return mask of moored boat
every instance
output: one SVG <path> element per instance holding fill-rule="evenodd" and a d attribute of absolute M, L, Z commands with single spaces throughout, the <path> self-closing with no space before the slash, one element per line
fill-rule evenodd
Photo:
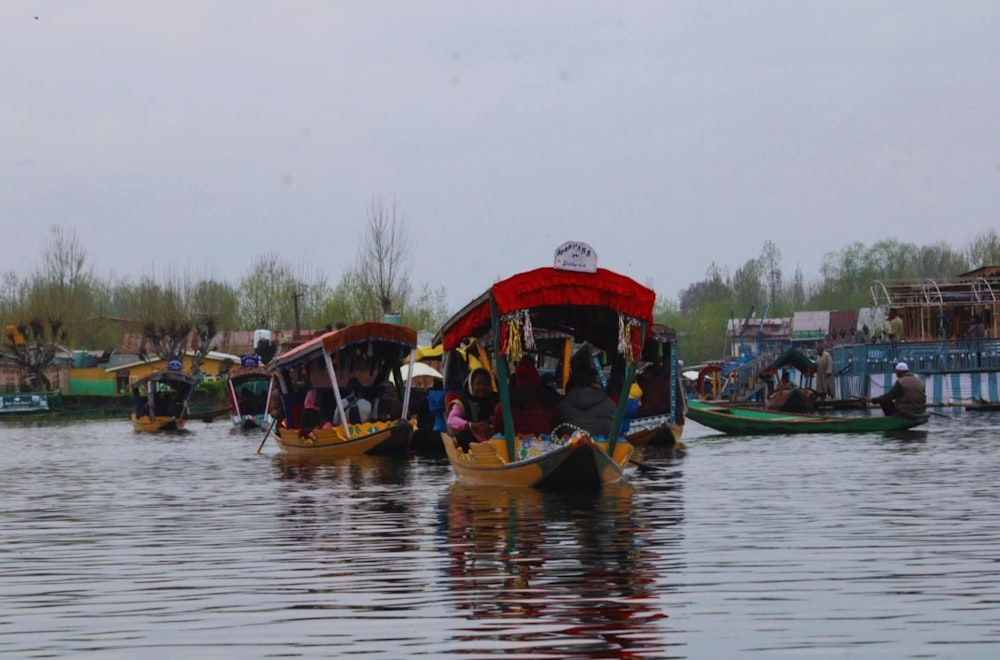
<path fill-rule="evenodd" d="M 628 393 L 652 318 L 655 293 L 624 275 L 597 267 L 597 254 L 585 243 L 569 242 L 557 248 L 553 266 L 523 272 L 497 282 L 444 324 L 438 336 L 445 349 L 445 392 L 461 392 L 466 371 L 452 367 L 462 361 L 456 352 L 472 338 L 488 350 L 495 375 L 503 432 L 469 444 L 467 450 L 452 432 L 441 433 L 446 452 L 458 480 L 470 484 L 531 487 L 558 490 L 580 487 L 600 487 L 620 480 L 633 450 L 621 433 Z M 535 329 L 553 338 L 551 346 L 562 355 L 553 356 L 563 368 L 572 360 L 566 349 L 571 345 L 583 347 L 586 363 L 600 354 L 612 357 L 622 379 L 615 383 L 619 396 L 608 436 L 594 435 L 573 425 L 556 425 L 549 434 L 515 426 L 509 377 L 528 354 L 536 353 L 535 359 L 545 360 L 543 341 L 536 342 Z"/>
<path fill-rule="evenodd" d="M 408 452 L 414 428 L 409 418 L 410 381 L 402 379 L 400 369 L 403 358 L 416 350 L 417 332 L 404 326 L 379 322 L 365 322 L 330 331 L 272 359 L 265 370 L 279 382 L 284 418 L 274 429 L 273 435 L 282 451 L 320 457 L 331 456 L 404 453 Z"/>
<path fill-rule="evenodd" d="M 188 419 L 190 400 L 197 386 L 197 381 L 192 375 L 182 371 L 182 363 L 178 360 L 169 360 L 167 368 L 140 379 L 131 385 L 133 404 L 133 410 L 130 417 L 134 430 L 141 432 L 174 431 L 183 430 Z"/>
<path fill-rule="evenodd" d="M 664 325 L 653 324 L 644 345 L 642 358 L 645 363 L 637 374 L 636 381 L 641 391 L 638 413 L 629 423 L 625 438 L 636 447 L 657 446 L 684 446 L 681 441 L 686 411 L 686 398 L 681 379 L 675 330 Z"/>
<path fill-rule="evenodd" d="M 717 405 L 692 399 L 688 404 L 688 418 L 702 425 L 730 435 L 829 433 L 866 433 L 899 431 L 913 428 L 926 423 L 929 415 L 881 415 L 847 416 L 807 414 L 801 413 L 778 412 L 727 405 Z"/>

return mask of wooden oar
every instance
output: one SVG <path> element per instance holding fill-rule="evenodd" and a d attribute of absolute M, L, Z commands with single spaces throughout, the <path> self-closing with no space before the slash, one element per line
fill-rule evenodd
<path fill-rule="evenodd" d="M 256 452 L 258 454 L 260 454 L 263 447 L 266 441 L 270 435 L 273 428 L 277 420 L 276 418 L 273 418 L 271 423 L 260 444 Z"/>
<path fill-rule="evenodd" d="M 638 460 L 633 458 L 629 458 L 629 463 L 636 465 L 640 470 L 647 471 L 659 471 L 661 468 L 652 465 Z"/>
<path fill-rule="evenodd" d="M 925 411 L 929 414 L 945 418 L 951 420 L 956 420 L 956 418 L 952 416 L 949 415 L 928 410 L 929 411 Z"/>

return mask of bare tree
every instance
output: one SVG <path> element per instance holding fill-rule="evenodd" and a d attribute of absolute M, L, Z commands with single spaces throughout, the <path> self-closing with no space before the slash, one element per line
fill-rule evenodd
<path fill-rule="evenodd" d="M 14 274 L 5 276 L 3 310 L 8 327 L 5 338 L 6 345 L 15 362 L 25 373 L 23 388 L 50 390 L 52 385 L 44 373 L 53 365 L 56 355 L 71 341 L 73 328 L 79 328 L 92 306 L 94 294 L 94 278 L 87 264 L 87 255 L 75 233 L 55 225 L 48 240 L 43 244 L 42 263 L 31 277 L 23 281 Z"/>
<path fill-rule="evenodd" d="M 163 279 L 163 284 L 159 283 L 151 276 L 144 276 L 135 290 L 135 297 L 131 302 L 134 307 L 131 316 L 142 322 L 144 343 L 140 355 L 140 359 L 147 359 L 147 354 L 151 353 L 165 361 L 183 358 L 194 323 L 185 300 L 185 290 L 181 279 L 174 274 L 168 274 Z"/>
<path fill-rule="evenodd" d="M 298 284 L 292 269 L 289 264 L 280 258 L 276 252 L 269 252 L 254 259 L 238 287 L 240 325 L 246 328 L 263 328 L 270 329 L 292 327 L 292 294 L 296 293 Z"/>
<path fill-rule="evenodd" d="M 969 265 L 974 269 L 986 266 L 993 266 L 1000 265 L 1000 236 L 995 229 L 990 228 L 982 232 L 972 239 L 967 249 Z"/>
<path fill-rule="evenodd" d="M 409 273 L 411 246 L 405 224 L 399 215 L 395 202 L 388 206 L 379 199 L 373 199 L 369 209 L 366 229 L 357 257 L 356 271 L 364 294 L 375 301 L 383 314 L 397 313 L 402 310 L 411 292 Z"/>

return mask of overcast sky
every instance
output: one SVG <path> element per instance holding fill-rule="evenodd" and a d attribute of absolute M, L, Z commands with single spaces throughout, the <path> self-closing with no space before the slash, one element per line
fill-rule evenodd
<path fill-rule="evenodd" d="M 353 261 L 373 198 L 395 203 L 414 240 L 413 280 L 446 287 L 452 312 L 503 276 L 550 263 L 555 246 L 569 239 L 594 246 L 602 266 L 626 273 L 668 298 L 702 277 L 713 261 L 732 272 L 772 241 L 781 249 L 786 278 L 800 265 L 807 280 L 816 278 L 822 256 L 852 242 L 894 238 L 924 246 L 941 240 L 962 250 L 975 235 L 997 225 L 1000 202 L 1000 1 L 915 0 L 722 2 L 534 0 L 472 1 L 140 0 L 7 0 L 0 4 L 0 272 L 32 273 L 52 225 L 75 229 L 99 274 L 138 276 L 170 268 L 239 282 L 255 257 L 269 252 L 327 275 L 332 285 Z"/>

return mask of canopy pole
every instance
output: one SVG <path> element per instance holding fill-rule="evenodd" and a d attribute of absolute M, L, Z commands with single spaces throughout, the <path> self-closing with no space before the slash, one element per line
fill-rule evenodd
<path fill-rule="evenodd" d="M 496 379 L 501 402 L 501 407 L 504 424 L 504 434 L 508 451 L 508 460 L 514 460 L 516 448 L 513 422 L 508 385 L 508 372 L 506 356 L 500 355 L 500 321 L 495 299 L 491 292 L 490 299 L 491 326 L 494 340 L 494 355 L 496 355 Z"/>
<path fill-rule="evenodd" d="M 324 360 L 330 379 L 337 406 L 346 438 L 350 438 L 350 433 L 348 421 L 343 405 L 343 401 L 340 392 L 336 374 L 332 361 L 331 355 L 329 351 L 324 350 L 323 353 Z"/>
<path fill-rule="evenodd" d="M 401 419 L 408 420 L 409 403 L 413 378 L 413 367 L 415 364 L 416 346 L 410 348 L 410 352 L 409 361 L 407 365 L 407 371 L 410 376 L 406 379 L 404 395 L 402 405 L 402 412 Z M 397 379 L 401 378 L 401 368 L 397 365 L 395 369 L 395 375 Z"/>

